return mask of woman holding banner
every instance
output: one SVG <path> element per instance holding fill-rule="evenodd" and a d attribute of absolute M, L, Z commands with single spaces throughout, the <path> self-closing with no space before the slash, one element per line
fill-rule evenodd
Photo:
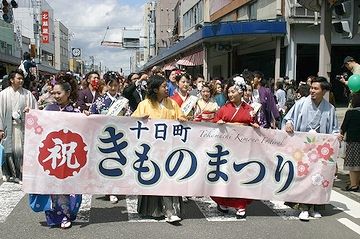
<path fill-rule="evenodd" d="M 230 80 L 227 86 L 227 94 L 229 102 L 224 105 L 217 113 L 213 121 L 213 122 L 222 124 L 227 123 L 237 124 L 251 126 L 255 128 L 259 128 L 259 125 L 255 121 L 255 116 L 253 112 L 253 108 L 242 100 L 243 93 L 246 89 L 246 85 L 244 80 L 238 81 Z M 217 208 L 220 212 L 225 213 L 229 213 L 229 208 L 236 208 L 236 217 L 239 219 L 246 219 L 246 209 L 247 205 L 251 203 L 252 199 L 233 198 L 215 197 L 211 197 L 217 204 Z"/>
<path fill-rule="evenodd" d="M 140 103 L 132 115 L 133 117 L 137 117 L 157 119 L 169 119 L 182 121 L 186 121 L 185 117 L 182 113 L 177 103 L 169 98 L 168 87 L 167 89 L 166 79 L 158 75 L 154 75 L 149 78 L 148 87 L 147 98 Z M 143 216 L 148 216 L 158 218 L 164 216 L 166 221 L 170 223 L 180 221 L 182 198 L 181 197 L 167 196 L 139 196 L 138 201 L 138 213 Z"/>
<path fill-rule="evenodd" d="M 30 194 L 30 206 L 34 212 L 45 211 L 47 224 L 52 227 L 60 226 L 63 230 L 72 227 L 72 221 L 74 221 L 81 205 L 82 195 L 76 195 L 72 194 L 68 195 L 42 195 Z M 73 106 L 77 99 L 77 83 L 75 78 L 70 74 L 61 72 L 57 75 L 55 86 L 54 84 L 53 92 L 56 103 L 49 104 L 44 110 L 55 111 L 70 112 L 81 113 L 78 109 Z"/>
<path fill-rule="evenodd" d="M 119 73 L 112 71 L 107 71 L 103 77 L 105 82 L 106 92 L 103 96 L 99 97 L 90 107 L 89 112 L 91 114 L 101 114 L 117 116 L 131 116 L 131 111 L 129 107 L 128 100 L 120 95 L 119 91 L 120 91 L 121 82 L 122 78 Z M 111 203 L 117 203 L 118 199 L 116 195 L 110 195 L 109 198 Z"/>

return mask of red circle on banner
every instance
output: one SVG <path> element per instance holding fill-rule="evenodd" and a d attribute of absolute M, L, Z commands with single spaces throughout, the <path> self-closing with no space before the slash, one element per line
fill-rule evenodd
<path fill-rule="evenodd" d="M 42 145 L 39 149 L 39 154 L 38 161 L 42 166 L 45 172 L 48 172 L 48 174 L 60 179 L 66 179 L 64 178 L 75 176 L 86 165 L 87 159 L 87 146 L 84 142 L 82 137 L 79 134 L 68 131 L 60 130 L 62 131 L 53 132 L 49 133 L 44 141 L 42 141 Z"/>

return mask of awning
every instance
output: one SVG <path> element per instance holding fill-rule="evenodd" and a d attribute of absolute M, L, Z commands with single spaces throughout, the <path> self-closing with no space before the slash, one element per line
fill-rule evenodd
<path fill-rule="evenodd" d="M 176 62 L 174 62 L 164 65 L 162 69 L 163 71 L 168 70 L 172 70 L 176 68 L 175 63 Z"/>
<path fill-rule="evenodd" d="M 263 20 L 246 22 L 242 21 L 227 22 L 211 23 L 206 23 L 203 27 L 184 39 L 164 50 L 160 51 L 158 55 L 150 59 L 146 64 L 141 67 L 142 70 L 148 69 L 155 65 L 158 65 L 165 61 L 175 58 L 180 54 L 192 49 L 197 46 L 202 46 L 202 43 L 207 42 L 220 42 L 226 40 L 238 39 L 256 36 L 285 36 L 287 32 L 286 29 L 286 22 L 281 19 L 276 19 L 264 21 Z"/>
<path fill-rule="evenodd" d="M 41 73 L 50 75 L 55 74 L 56 74 L 60 71 L 58 70 L 57 70 L 51 66 L 47 65 L 40 64 L 36 65 L 38 66 L 38 69 Z"/>
<path fill-rule="evenodd" d="M 178 66 L 179 65 L 188 66 L 192 66 L 203 65 L 203 51 L 200 51 L 185 57 L 177 61 Z"/>

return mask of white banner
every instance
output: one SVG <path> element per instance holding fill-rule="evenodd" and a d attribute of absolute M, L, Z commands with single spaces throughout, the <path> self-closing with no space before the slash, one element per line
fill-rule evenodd
<path fill-rule="evenodd" d="M 227 124 L 223 125 L 208 123 L 181 122 L 166 120 L 142 120 L 137 118 L 94 115 L 86 116 L 82 114 L 33 110 L 26 116 L 25 149 L 23 183 L 24 191 L 28 193 L 51 194 L 66 193 L 147 195 L 192 196 L 218 196 L 287 201 L 319 204 L 329 202 L 339 145 L 336 137 L 332 135 L 301 133 L 290 135 L 283 131 L 267 129 L 255 129 L 251 127 Z"/>

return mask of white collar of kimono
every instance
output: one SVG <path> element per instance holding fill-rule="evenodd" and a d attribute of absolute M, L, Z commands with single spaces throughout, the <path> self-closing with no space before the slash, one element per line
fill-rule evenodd
<path fill-rule="evenodd" d="M 118 93 L 114 96 L 110 96 L 112 95 L 108 92 L 106 92 L 106 93 L 111 100 L 114 101 L 118 99 L 119 95 Z"/>

